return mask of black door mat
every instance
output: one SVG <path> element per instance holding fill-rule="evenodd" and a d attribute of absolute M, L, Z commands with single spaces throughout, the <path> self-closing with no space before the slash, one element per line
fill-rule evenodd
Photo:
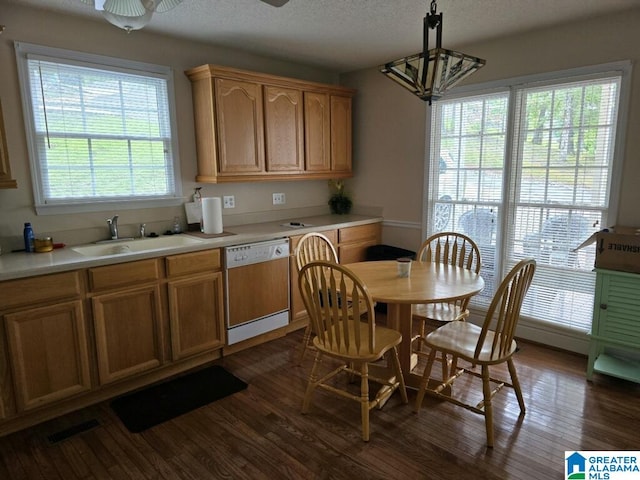
<path fill-rule="evenodd" d="M 222 367 L 217 365 L 209 367 L 116 399 L 111 402 L 111 407 L 131 433 L 137 433 L 242 390 L 246 388 L 247 384 L 230 373 Z"/>

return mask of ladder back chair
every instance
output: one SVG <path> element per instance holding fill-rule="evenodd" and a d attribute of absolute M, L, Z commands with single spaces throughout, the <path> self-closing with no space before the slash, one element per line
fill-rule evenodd
<path fill-rule="evenodd" d="M 517 348 L 514 336 L 524 298 L 532 282 L 536 266 L 535 259 L 527 258 L 517 263 L 500 284 L 487 311 L 484 322 L 481 327 L 469 322 L 450 322 L 428 334 L 424 338 L 424 342 L 430 351 L 416 400 L 415 411 L 419 412 L 425 393 L 485 416 L 487 446 L 493 447 L 494 442 L 492 397 L 505 386 L 514 389 L 521 413 L 525 414 L 525 405 L 512 356 Z M 465 374 L 471 375 L 482 379 L 482 400 L 474 406 L 467 402 L 465 392 L 458 396 L 442 391 L 452 386 L 455 380 Z M 448 377 L 435 387 L 430 386 L 431 372 L 437 353 L 453 356 L 453 362 Z M 510 381 L 498 379 L 491 376 L 489 367 L 506 363 L 510 376 Z M 458 368 L 456 363 L 459 358 L 471 363 L 472 367 Z M 496 384 L 496 388 L 491 389 L 492 384 Z"/>
<path fill-rule="evenodd" d="M 382 405 L 398 389 L 403 403 L 408 403 L 404 380 L 396 347 L 401 343 L 402 337 L 399 331 L 376 325 L 374 303 L 366 287 L 358 277 L 345 267 L 332 262 L 314 261 L 302 267 L 299 277 L 299 287 L 316 335 L 313 339 L 316 353 L 303 402 L 302 413 L 308 413 L 315 390 L 319 388 L 360 403 L 362 431 L 362 439 L 367 442 L 370 436 L 369 413 L 372 408 Z M 386 358 L 387 365 L 394 375 L 389 379 L 375 377 L 369 374 L 369 364 Z M 344 383 L 345 388 L 339 388 L 342 384 L 332 379 L 343 373 L 348 379 L 355 375 L 360 377 L 360 395 L 351 393 L 348 381 Z M 372 401 L 369 396 L 369 381 L 382 385 Z M 326 356 L 339 362 L 327 362 Z M 324 373 L 327 366 L 332 370 Z"/>
<path fill-rule="evenodd" d="M 324 260 L 338 263 L 338 257 L 337 252 L 330 239 L 318 232 L 312 232 L 304 235 L 299 241 L 296 248 L 295 253 L 296 268 L 299 273 L 303 266 L 313 261 L 320 260 Z M 299 357 L 298 362 L 302 363 L 306 350 L 310 345 L 310 341 L 313 333 L 311 322 L 309 321 L 304 331 L 303 340 Z"/>

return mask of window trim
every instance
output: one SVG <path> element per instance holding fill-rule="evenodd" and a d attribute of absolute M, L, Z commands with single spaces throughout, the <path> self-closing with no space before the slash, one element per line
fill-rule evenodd
<path fill-rule="evenodd" d="M 14 43 L 27 141 L 34 205 L 37 215 L 48 215 L 105 211 L 164 207 L 181 205 L 184 201 L 182 193 L 182 183 L 177 130 L 175 93 L 173 71 L 170 67 L 100 55 L 15 41 Z M 90 202 L 66 203 L 58 203 L 48 204 L 44 202 L 39 167 L 33 116 L 31 92 L 29 86 L 29 80 L 27 60 L 35 58 L 44 59 L 55 62 L 60 61 L 73 65 L 87 66 L 131 73 L 165 79 L 167 83 L 168 110 L 171 133 L 171 144 L 173 164 L 174 194 L 170 197 L 152 197 L 141 199 L 106 199 L 102 201 L 97 199 Z"/>

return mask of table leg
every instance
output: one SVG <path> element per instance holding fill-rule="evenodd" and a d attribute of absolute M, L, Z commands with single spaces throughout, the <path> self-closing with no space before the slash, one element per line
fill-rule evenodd
<path fill-rule="evenodd" d="M 388 326 L 401 332 L 402 336 L 402 342 L 398 348 L 399 358 L 404 377 L 405 383 L 407 387 L 415 389 L 419 388 L 421 376 L 412 372 L 418 361 L 418 357 L 412 350 L 412 344 L 411 340 L 413 336 L 412 329 L 412 308 L 411 304 L 388 304 L 387 309 L 387 318 Z"/>

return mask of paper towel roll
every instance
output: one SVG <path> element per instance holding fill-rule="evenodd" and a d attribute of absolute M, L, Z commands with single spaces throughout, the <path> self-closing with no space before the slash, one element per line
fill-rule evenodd
<path fill-rule="evenodd" d="M 210 234 L 218 234 L 223 233 L 222 212 L 222 203 L 220 197 L 206 197 L 202 199 L 202 203 L 203 233 Z"/>

